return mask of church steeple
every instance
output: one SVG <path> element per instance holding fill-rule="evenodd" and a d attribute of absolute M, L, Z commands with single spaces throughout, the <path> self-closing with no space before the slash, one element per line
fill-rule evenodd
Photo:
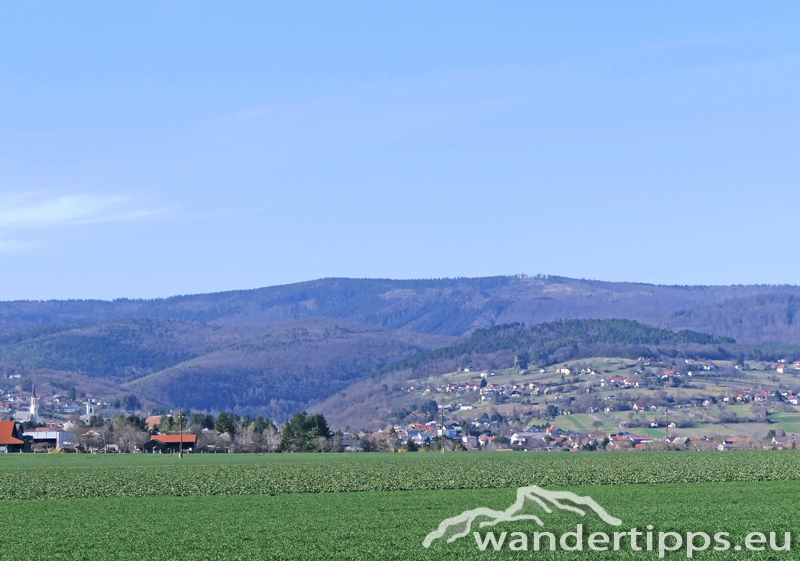
<path fill-rule="evenodd" d="M 30 405 L 30 421 L 37 423 L 41 423 L 41 419 L 38 414 L 38 409 L 35 384 L 32 387 L 32 393 Z"/>

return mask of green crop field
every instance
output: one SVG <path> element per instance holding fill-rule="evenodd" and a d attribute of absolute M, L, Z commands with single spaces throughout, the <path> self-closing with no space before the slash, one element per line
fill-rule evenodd
<path fill-rule="evenodd" d="M 183 463 L 175 457 L 114 455 L 96 460 L 90 456 L 79 456 L 61 460 L 50 455 L 6 455 L 0 465 L 0 500 L 230 495 L 459 489 L 506 488 L 535 484 L 545 486 L 793 480 L 800 480 L 800 453 L 796 451 L 763 451 L 759 452 L 695 453 L 537 453 L 515 452 L 480 453 L 352 454 L 318 454 L 218 455 L 218 462 L 210 455 L 185 458 Z M 50 458 L 65 465 L 50 465 Z"/>
<path fill-rule="evenodd" d="M 223 497 L 167 497 L 37 501 L 10 501 L 3 503 L 6 529 L 0 553 L 0 559 L 137 559 L 167 559 L 396 560 L 523 559 L 533 557 L 534 552 L 479 551 L 472 535 L 450 543 L 435 543 L 427 550 L 421 545 L 424 537 L 446 518 L 475 507 L 507 508 L 515 499 L 514 489 L 424 491 L 321 494 L 299 494 Z M 783 531 L 796 532 L 795 505 L 799 485 L 793 482 L 586 486 L 567 488 L 580 495 L 588 495 L 623 522 L 622 530 L 654 524 L 655 531 L 731 533 L 731 543 L 741 542 L 749 531 L 779 532 L 783 544 Z M 580 522 L 588 533 L 610 529 L 596 517 L 556 512 L 546 517 L 546 530 L 560 536 Z M 592 552 L 540 551 L 535 558 L 552 559 L 657 559 L 656 552 L 633 552 L 627 546 L 620 552 Z M 695 559 L 794 559 L 798 551 L 793 542 L 792 552 L 697 552 Z M 529 521 L 500 524 L 490 529 L 498 535 L 503 531 L 531 533 L 539 528 Z M 666 557 L 671 559 L 686 558 L 684 549 Z"/>
<path fill-rule="evenodd" d="M 480 506 L 503 511 L 515 502 L 517 487 L 535 484 L 550 490 L 566 490 L 592 498 L 623 525 L 611 527 L 590 511 L 585 517 L 557 509 L 541 516 L 546 526 L 542 529 L 529 520 L 506 522 L 479 531 L 483 540 L 488 533 L 549 531 L 558 536 L 582 523 L 585 533 L 642 530 L 650 523 L 657 532 L 729 532 L 731 544 L 743 544 L 748 532 L 778 532 L 777 544 L 783 545 L 783 532 L 797 532 L 796 504 L 800 483 L 800 453 L 791 451 L 713 453 L 492 453 L 344 454 L 202 455 L 186 457 L 116 455 L 110 456 L 0 455 L 0 500 L 7 528 L 0 546 L 0 559 L 320 559 L 518 559 L 534 557 L 546 559 L 657 559 L 657 552 L 634 552 L 624 543 L 621 551 L 571 553 L 567 551 L 511 551 L 507 544 L 499 552 L 479 550 L 471 534 L 448 544 L 438 540 L 427 550 L 421 541 L 444 520 Z M 793 534 L 791 552 L 696 551 L 698 559 L 794 559 L 800 534 Z M 687 558 L 685 547 L 665 557 L 669 559 Z"/>

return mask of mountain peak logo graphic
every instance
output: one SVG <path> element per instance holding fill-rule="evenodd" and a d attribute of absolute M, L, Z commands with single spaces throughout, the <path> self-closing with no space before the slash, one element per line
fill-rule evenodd
<path fill-rule="evenodd" d="M 550 491 L 533 485 L 518 488 L 516 502 L 504 511 L 499 511 L 484 507 L 465 511 L 459 515 L 442 521 L 436 530 L 428 534 L 423 541 L 423 546 L 428 549 L 435 540 L 444 539 L 448 544 L 471 533 L 473 524 L 479 518 L 487 518 L 478 524 L 479 528 L 496 525 L 501 522 L 508 522 L 522 520 L 531 520 L 544 527 L 544 522 L 536 514 L 526 514 L 525 509 L 530 505 L 540 508 L 546 513 L 552 513 L 554 508 L 569 511 L 584 516 L 590 511 L 594 512 L 605 522 L 614 526 L 620 526 L 623 521 L 610 515 L 589 496 L 583 497 L 567 491 Z"/>

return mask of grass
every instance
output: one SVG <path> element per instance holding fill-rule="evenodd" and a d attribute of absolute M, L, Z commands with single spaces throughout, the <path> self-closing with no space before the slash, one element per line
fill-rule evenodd
<path fill-rule="evenodd" d="M 782 429 L 787 433 L 800 433 L 800 413 L 781 412 L 778 412 L 770 414 L 770 420 L 773 424 L 768 427 L 774 429 L 778 428 Z"/>
<path fill-rule="evenodd" d="M 259 495 L 228 497 L 168 497 L 4 502 L 4 535 L 0 559 L 113 560 L 160 560 L 251 559 L 324 561 L 339 559 L 374 561 L 378 560 L 547 559 L 658 559 L 656 552 L 632 552 L 626 547 L 622 552 L 543 552 L 477 551 L 475 540 L 469 536 L 449 544 L 436 542 L 427 550 L 421 544 L 424 537 L 446 518 L 476 507 L 507 508 L 515 500 L 515 488 L 323 494 Z M 592 515 L 583 518 L 561 511 L 542 516 L 548 530 L 558 535 L 573 530 L 579 521 L 588 532 L 641 529 L 652 523 L 657 531 L 731 532 L 731 541 L 741 543 L 749 531 L 781 532 L 793 530 L 799 482 L 753 482 L 658 485 L 587 486 L 565 488 L 581 495 L 589 495 L 611 514 L 624 520 L 621 528 L 610 527 Z M 694 555 L 701 559 L 796 559 L 797 546 L 790 552 L 777 553 L 721 552 L 706 551 Z M 491 529 L 498 535 L 503 531 L 532 533 L 536 528 L 531 521 L 499 524 Z M 666 559 L 685 559 L 685 551 L 678 551 Z"/>
<path fill-rule="evenodd" d="M 588 433 L 597 430 L 612 434 L 625 430 L 639 436 L 649 436 L 655 438 L 664 438 L 665 428 L 636 427 L 624 428 L 619 427 L 620 420 L 628 420 L 628 412 L 615 412 L 610 414 L 604 413 L 595 413 L 591 414 L 581 413 L 559 416 L 551 421 L 544 421 L 547 423 L 551 422 L 561 430 Z M 664 418 L 663 414 L 657 414 L 649 413 L 634 413 L 637 419 L 648 421 L 655 417 Z M 536 418 L 531 424 L 538 425 L 543 422 Z M 599 419 L 602 424 L 598 426 L 594 425 L 594 419 Z M 670 434 L 676 434 L 676 430 L 670 429 Z"/>

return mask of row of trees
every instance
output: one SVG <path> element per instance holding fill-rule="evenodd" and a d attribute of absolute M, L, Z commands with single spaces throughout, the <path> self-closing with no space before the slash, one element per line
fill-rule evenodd
<path fill-rule="evenodd" d="M 222 411 L 216 418 L 209 414 L 195 412 L 185 415 L 182 419 L 183 434 L 196 434 L 198 438 L 198 448 L 213 451 L 258 452 L 291 452 L 340 451 L 343 438 L 341 432 L 333 433 L 323 415 L 319 414 L 310 415 L 305 411 L 298 412 L 279 429 L 271 419 L 260 416 L 255 418 L 247 416 L 241 417 L 232 413 Z M 145 418 L 130 414 L 120 415 L 114 419 L 103 419 L 98 416 L 91 417 L 87 425 L 77 419 L 73 419 L 72 426 L 80 444 L 87 448 L 94 447 L 105 448 L 110 445 L 116 445 L 121 452 L 132 452 L 140 448 L 154 434 L 177 434 L 180 427 L 178 417 L 165 416 L 159 425 L 148 427 Z"/>

